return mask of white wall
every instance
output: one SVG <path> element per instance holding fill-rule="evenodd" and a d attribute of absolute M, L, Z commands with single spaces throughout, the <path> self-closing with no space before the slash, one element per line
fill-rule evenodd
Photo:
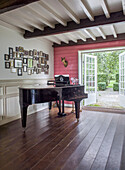
<path fill-rule="evenodd" d="M 0 80 L 9 79 L 29 79 L 44 78 L 52 78 L 54 74 L 54 54 L 53 50 L 52 43 L 46 40 L 42 41 L 34 39 L 24 39 L 23 36 L 16 32 L 2 26 L 0 26 Z M 49 61 L 48 63 L 50 68 L 49 71 L 49 75 L 45 75 L 44 73 L 39 74 L 27 75 L 27 73 L 23 73 L 23 76 L 17 76 L 17 74 L 15 73 L 10 73 L 10 69 L 5 69 L 5 67 L 4 54 L 8 54 L 9 50 L 8 52 L 9 47 L 13 47 L 15 51 L 15 47 L 19 47 L 20 46 L 24 47 L 25 50 L 30 50 L 35 49 L 39 51 L 43 51 L 45 53 L 49 54 Z"/>
<path fill-rule="evenodd" d="M 36 83 L 41 84 L 46 84 L 47 80 L 48 79 L 53 78 L 54 74 L 54 51 L 52 45 L 52 43 L 48 41 L 42 41 L 35 39 L 24 39 L 23 36 L 16 32 L 7 28 L 0 26 L 0 124 L 3 124 L 7 122 L 15 119 L 20 116 L 19 97 L 19 92 L 18 88 L 20 85 L 27 84 L 32 84 Z M 49 62 L 48 60 L 49 68 L 49 73 L 50 74 L 46 75 L 42 72 L 41 74 L 37 74 L 27 75 L 27 73 L 23 73 L 23 76 L 17 76 L 17 73 L 12 73 L 11 74 L 10 69 L 5 69 L 5 65 L 4 54 L 8 54 L 9 50 L 8 52 L 9 47 L 12 47 L 15 51 L 15 47 L 19 47 L 20 46 L 24 47 L 25 50 L 31 50 L 35 49 L 39 51 L 43 51 L 45 53 L 49 54 Z M 48 105 L 47 103 L 37 105 L 33 105 L 28 108 L 28 114 L 41 110 L 49 106 Z M 13 119 L 8 119 L 11 117 Z"/>

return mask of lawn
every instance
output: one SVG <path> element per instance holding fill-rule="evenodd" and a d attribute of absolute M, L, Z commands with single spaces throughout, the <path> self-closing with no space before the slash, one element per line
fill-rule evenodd
<path fill-rule="evenodd" d="M 105 88 L 113 88 L 113 84 L 117 81 L 114 80 L 111 80 L 107 87 Z"/>

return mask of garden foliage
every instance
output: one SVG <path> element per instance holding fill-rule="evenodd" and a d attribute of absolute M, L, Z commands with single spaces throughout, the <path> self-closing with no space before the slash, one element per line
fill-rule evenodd
<path fill-rule="evenodd" d="M 106 82 L 99 82 L 98 85 L 98 89 L 101 90 L 105 90 L 106 88 Z"/>

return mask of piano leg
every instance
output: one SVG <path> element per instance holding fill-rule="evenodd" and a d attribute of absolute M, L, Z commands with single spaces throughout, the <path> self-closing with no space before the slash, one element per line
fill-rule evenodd
<path fill-rule="evenodd" d="M 64 113 L 64 100 L 62 100 L 62 113 Z"/>
<path fill-rule="evenodd" d="M 49 110 L 51 110 L 52 106 L 52 102 L 49 102 Z"/>
<path fill-rule="evenodd" d="M 76 117 L 79 121 L 79 117 L 80 107 L 80 101 L 75 101 L 75 109 L 76 113 Z"/>
<path fill-rule="evenodd" d="M 27 115 L 27 110 L 28 106 L 21 106 L 21 115 L 22 127 L 25 128 L 26 127 Z"/>

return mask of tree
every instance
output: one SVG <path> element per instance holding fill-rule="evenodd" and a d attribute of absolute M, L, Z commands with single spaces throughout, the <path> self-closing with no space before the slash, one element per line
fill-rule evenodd
<path fill-rule="evenodd" d="M 93 55 L 97 56 L 97 73 L 105 73 L 109 75 L 109 81 L 110 81 L 112 76 L 119 72 L 119 54 L 123 52 L 122 50 L 118 51 L 113 51 L 105 52 L 91 53 L 91 55 Z"/>

